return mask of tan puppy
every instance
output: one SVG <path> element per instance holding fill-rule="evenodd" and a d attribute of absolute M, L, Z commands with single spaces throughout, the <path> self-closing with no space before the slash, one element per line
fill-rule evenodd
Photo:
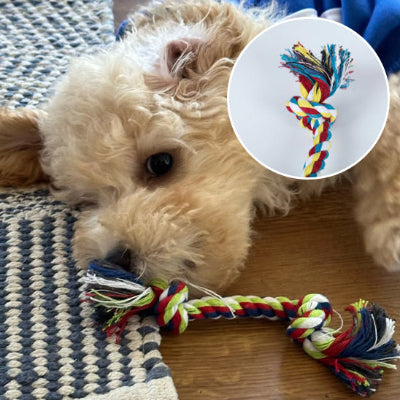
<path fill-rule="evenodd" d="M 24 185 L 50 178 L 57 198 L 69 204 L 85 203 L 87 207 L 76 225 L 73 254 L 83 268 L 91 258 L 111 257 L 125 267 L 141 275 L 144 280 L 157 276 L 169 280 L 176 278 L 221 291 L 236 278 L 243 267 L 250 244 L 251 224 L 257 210 L 287 213 L 295 200 L 319 193 L 325 185 L 334 183 L 334 179 L 309 182 L 289 180 L 266 170 L 249 157 L 235 137 L 228 118 L 226 95 L 229 76 L 235 60 L 249 41 L 268 25 L 268 9 L 257 15 L 247 14 L 230 5 L 209 0 L 168 0 L 134 15 L 136 30 L 108 51 L 77 59 L 59 85 L 44 111 L 0 111 L 0 184 Z M 400 99 L 394 88 L 400 89 L 399 79 L 394 76 L 391 80 L 392 95 L 389 119 L 384 134 L 372 153 L 351 172 L 355 187 L 356 216 L 363 229 L 367 251 L 385 268 L 400 269 Z"/>

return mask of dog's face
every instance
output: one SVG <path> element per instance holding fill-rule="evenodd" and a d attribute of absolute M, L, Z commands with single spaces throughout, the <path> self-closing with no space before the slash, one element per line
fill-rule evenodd
<path fill-rule="evenodd" d="M 142 13 L 137 16 L 137 32 L 129 35 L 108 52 L 78 59 L 59 86 L 40 125 L 44 140 L 42 159 L 44 169 L 52 178 L 61 199 L 71 203 L 84 201 L 91 204 L 83 213 L 76 226 L 74 245 L 75 256 L 83 267 L 90 259 L 111 257 L 126 268 L 142 276 L 145 281 L 158 276 L 167 280 L 180 279 L 218 290 L 224 288 L 237 276 L 246 256 L 250 241 L 250 222 L 254 213 L 253 206 L 262 171 L 241 148 L 234 136 L 227 113 L 226 94 L 229 76 L 234 60 L 246 44 L 262 28 L 252 18 L 225 4 L 200 0 L 196 2 L 165 2 L 151 11 L 151 18 Z"/>

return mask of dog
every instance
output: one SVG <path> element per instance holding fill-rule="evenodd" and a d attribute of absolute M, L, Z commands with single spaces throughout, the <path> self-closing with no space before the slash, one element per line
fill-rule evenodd
<path fill-rule="evenodd" d="M 251 39 L 271 24 L 272 9 L 245 12 L 231 4 L 209 0 L 167 0 L 151 5 L 133 15 L 134 29 L 110 49 L 76 59 L 56 87 L 54 94 L 42 110 L 0 110 L 0 185 L 22 186 L 48 181 L 56 198 L 72 206 L 81 205 L 83 210 L 75 228 L 73 251 L 78 264 L 84 268 L 90 260 L 108 258 L 123 268 L 135 272 L 145 281 L 158 277 L 169 281 L 178 279 L 221 292 L 237 278 L 244 267 L 252 236 L 251 223 L 257 214 L 287 213 L 300 200 L 305 200 L 340 181 L 338 177 L 314 181 L 297 181 L 269 172 L 252 159 L 238 142 L 231 126 L 227 109 L 227 89 L 229 77 L 236 59 Z M 362 229 L 366 249 L 378 264 L 389 270 L 400 270 L 400 76 L 391 76 L 391 103 L 388 121 L 381 138 L 369 155 L 345 175 L 354 183 L 355 216 Z"/>

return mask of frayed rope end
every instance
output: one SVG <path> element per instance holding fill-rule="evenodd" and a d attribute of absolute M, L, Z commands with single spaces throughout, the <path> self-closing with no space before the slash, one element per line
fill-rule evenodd
<path fill-rule="evenodd" d="M 329 44 L 323 47 L 320 60 L 311 51 L 306 49 L 299 41 L 297 44 L 293 45 L 292 50 L 287 50 L 288 53 L 280 55 L 282 60 L 281 65 L 287 68 L 299 78 L 299 80 L 309 93 L 316 84 L 321 93 L 321 98 L 320 102 L 333 95 L 339 88 L 343 89 L 347 88 L 352 80 L 351 78 L 353 58 L 351 56 L 350 51 L 334 44 Z"/>
<path fill-rule="evenodd" d="M 342 381 L 355 392 L 362 396 L 368 396 L 374 393 L 381 380 L 385 368 L 397 369 L 393 362 L 400 359 L 399 351 L 400 347 L 396 343 L 393 338 L 395 323 L 386 314 L 384 309 L 375 304 L 369 305 L 363 299 L 345 308 L 353 314 L 353 324 L 347 331 L 337 333 L 329 328 L 324 328 L 311 334 L 303 343 L 304 350 L 312 357 L 318 360 L 325 365 Z"/>

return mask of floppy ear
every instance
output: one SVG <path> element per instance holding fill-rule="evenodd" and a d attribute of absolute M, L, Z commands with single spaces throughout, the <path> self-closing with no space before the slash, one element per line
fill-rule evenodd
<path fill-rule="evenodd" d="M 48 177 L 44 173 L 40 165 L 39 158 L 39 153 L 42 147 L 42 142 L 38 126 L 38 119 L 42 112 L 27 109 L 19 110 L 0 109 L 0 186 L 26 186 L 35 183 L 48 181 Z"/>
<path fill-rule="evenodd" d="M 161 62 L 166 70 L 166 73 L 173 77 L 182 78 L 188 78 L 190 71 L 196 70 L 198 50 L 201 44 L 200 39 L 178 39 L 169 42 L 165 48 L 163 57 Z"/>
<path fill-rule="evenodd" d="M 204 43 L 200 39 L 194 38 L 182 38 L 173 40 L 167 43 L 162 52 L 152 72 L 146 75 L 146 83 L 153 89 L 165 91 L 168 91 L 176 87 L 182 79 L 190 79 L 194 74 L 198 72 L 197 65 L 199 50 Z"/>

